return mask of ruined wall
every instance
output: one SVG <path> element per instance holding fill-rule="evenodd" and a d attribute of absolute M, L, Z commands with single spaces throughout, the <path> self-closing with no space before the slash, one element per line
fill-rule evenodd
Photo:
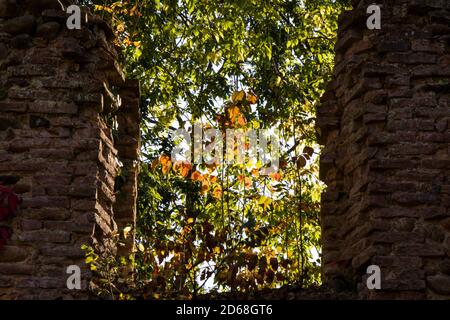
<path fill-rule="evenodd" d="M 353 1 L 354 9 L 341 17 L 336 52 L 334 79 L 330 84 L 318 112 L 318 125 L 324 149 L 321 160 L 321 176 L 328 186 L 322 200 L 323 248 L 323 269 L 325 283 L 340 288 L 357 288 L 361 298 L 450 298 L 450 292 L 450 107 L 450 2 L 434 0 L 394 0 L 380 1 L 382 26 L 380 30 L 370 30 L 366 27 L 367 7 L 374 1 Z M 369 264 L 381 267 L 381 290 L 368 291 L 363 277 Z"/>
<path fill-rule="evenodd" d="M 67 16 L 57 1 L 0 0 L 0 183 L 16 192 L 23 200 L 20 210 L 13 218 L 0 224 L 11 228 L 13 235 L 0 250 L 0 299 L 30 298 L 34 299 L 85 298 L 89 295 L 87 289 L 91 274 L 83 263 L 84 253 L 80 248 L 82 244 L 93 244 L 100 249 L 110 249 L 114 233 L 128 225 L 135 226 L 136 181 L 139 144 L 139 91 L 137 82 L 126 81 L 117 65 L 117 55 L 113 44 L 113 34 L 104 21 L 90 14 L 86 23 L 83 15 L 81 30 L 68 30 L 66 24 Z M 83 271 L 82 290 L 67 290 L 66 285 L 66 268 L 70 265 L 79 265 Z M 121 252 L 129 252 L 133 242 L 131 238 Z"/>

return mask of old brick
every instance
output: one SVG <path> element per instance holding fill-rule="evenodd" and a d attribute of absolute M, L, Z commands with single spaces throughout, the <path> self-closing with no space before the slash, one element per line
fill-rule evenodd
<path fill-rule="evenodd" d="M 400 256 L 417 256 L 422 257 L 445 256 L 444 251 L 440 248 L 430 244 L 408 243 L 402 243 L 394 245 L 394 253 Z"/>
<path fill-rule="evenodd" d="M 421 77 L 440 76 L 450 76 L 450 67 L 434 66 L 420 65 L 413 68 L 412 75 L 415 77 Z"/>
<path fill-rule="evenodd" d="M 25 260 L 28 256 L 28 252 L 26 250 L 16 246 L 5 245 L 1 250 L 0 257 L 0 262 L 17 262 Z"/>
<path fill-rule="evenodd" d="M 93 227 L 93 223 L 87 223 L 81 224 L 74 221 L 48 221 L 44 222 L 44 228 L 54 230 L 60 230 L 74 232 L 85 232 L 87 233 L 92 232 Z"/>
<path fill-rule="evenodd" d="M 11 275 L 19 275 L 17 274 L 24 275 L 30 275 L 32 274 L 34 270 L 34 266 L 31 265 L 26 263 L 0 263 L 0 274 Z"/>
<path fill-rule="evenodd" d="M 0 276 L 0 288 L 7 288 L 12 286 L 12 282 L 10 277 L 4 277 Z"/>
<path fill-rule="evenodd" d="M 381 42 L 380 43 L 377 47 L 378 52 L 393 52 L 397 51 L 401 52 L 409 50 L 411 46 L 409 42 L 405 40 L 396 41 L 392 40 L 393 41 L 390 40 Z"/>
<path fill-rule="evenodd" d="M 4 31 L 8 33 L 14 34 L 25 33 L 32 33 L 34 30 L 36 22 L 34 16 L 28 15 L 17 17 L 7 20 L 3 27 Z"/>
<path fill-rule="evenodd" d="M 27 105 L 25 102 L 9 101 L 8 102 L 4 101 L 0 101 L 0 110 L 2 110 L 4 112 L 15 112 L 22 113 L 26 111 L 27 109 Z"/>
<path fill-rule="evenodd" d="M 43 37 L 47 39 L 51 39 L 54 38 L 57 34 L 60 28 L 60 24 L 56 22 L 53 21 L 51 22 L 44 23 L 38 26 L 36 32 L 36 36 L 38 36 Z"/>
<path fill-rule="evenodd" d="M 442 274 L 438 274 L 436 275 L 427 277 L 427 283 L 431 288 L 434 291 L 440 294 L 450 294 L 450 276 Z"/>
<path fill-rule="evenodd" d="M 42 288 L 67 288 L 66 281 L 65 277 L 55 278 L 46 277 L 42 277 L 39 281 L 39 287 Z"/>
<path fill-rule="evenodd" d="M 43 209 L 36 209 L 32 211 L 33 212 L 29 214 L 29 218 L 31 219 L 52 220 L 67 220 L 71 215 L 70 211 L 59 208 L 47 208 Z"/>
<path fill-rule="evenodd" d="M 73 151 L 70 149 L 35 149 L 30 152 L 30 153 L 33 158 L 57 159 L 71 159 L 73 156 Z"/>
<path fill-rule="evenodd" d="M 435 203 L 438 199 L 438 196 L 434 194 L 424 193 L 402 192 L 396 192 L 392 194 L 392 199 L 398 203 L 403 204 L 413 205 L 424 204 L 431 204 Z"/>
<path fill-rule="evenodd" d="M 22 230 L 26 231 L 33 230 L 37 230 L 41 228 L 42 226 L 42 222 L 38 220 L 32 220 L 24 219 L 21 224 L 22 226 Z"/>
<path fill-rule="evenodd" d="M 60 196 L 56 197 L 52 197 L 40 196 L 38 197 L 29 198 L 24 196 L 23 207 L 24 208 L 68 208 L 69 206 L 69 198 Z"/>
<path fill-rule="evenodd" d="M 17 35 L 12 38 L 10 43 L 11 47 L 18 49 L 26 49 L 31 47 L 33 43 L 33 40 L 31 36 L 27 34 L 21 34 Z"/>
<path fill-rule="evenodd" d="M 19 8 L 16 1 L 14 0 L 0 0 L 0 18 L 8 18 L 13 17 L 18 14 L 19 10 Z"/>
<path fill-rule="evenodd" d="M 429 52 L 439 53 L 443 53 L 445 49 L 445 45 L 443 42 L 431 41 L 427 39 L 413 39 L 412 42 L 412 50 L 416 51 Z"/>
<path fill-rule="evenodd" d="M 29 111 L 32 112 L 40 113 L 63 114 L 75 114 L 78 112 L 78 108 L 76 104 L 72 103 L 53 101 L 37 101 L 29 104 Z"/>
<path fill-rule="evenodd" d="M 426 284 L 424 280 L 416 279 L 408 279 L 404 280 L 400 279 L 395 279 L 397 280 L 386 280 L 382 281 L 382 286 L 383 290 L 390 290 L 403 291 L 412 290 L 410 291 L 417 290 L 422 290 L 426 288 Z"/>
<path fill-rule="evenodd" d="M 72 246 L 50 245 L 52 246 L 45 246 L 45 247 L 41 249 L 41 253 L 46 256 L 61 257 L 74 258 L 78 258 L 82 259 L 85 255 L 85 252 L 79 248 Z"/>
<path fill-rule="evenodd" d="M 66 243 L 70 242 L 70 233 L 65 231 L 57 230 L 40 230 L 36 231 L 30 231 L 22 232 L 19 236 L 20 241 L 31 242 L 38 241 L 42 242 L 61 243 Z"/>

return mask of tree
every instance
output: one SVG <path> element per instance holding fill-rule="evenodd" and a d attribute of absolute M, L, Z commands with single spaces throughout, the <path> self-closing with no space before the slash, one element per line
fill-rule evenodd
<path fill-rule="evenodd" d="M 93 8 L 109 19 L 118 36 L 127 75 L 141 80 L 142 94 L 141 104 L 143 149 L 139 187 L 138 248 L 137 266 L 138 276 L 147 286 L 148 291 L 161 296 L 191 296 L 204 292 L 206 284 L 216 290 L 249 291 L 265 287 L 272 288 L 284 284 L 305 286 L 320 282 L 320 258 L 313 256 L 314 249 L 320 252 L 319 196 L 322 187 L 318 179 L 317 155 L 320 151 L 316 141 L 314 125 L 316 105 L 332 73 L 333 51 L 338 14 L 348 6 L 348 1 L 321 0 L 315 1 L 257 0 L 235 1 L 182 0 L 94 1 Z M 212 165 L 172 162 L 169 156 L 175 145 L 169 133 L 175 129 L 192 127 L 197 120 L 203 127 L 253 129 L 277 127 L 281 133 L 280 171 L 269 176 L 259 176 L 256 172 L 264 163 L 232 165 L 223 162 Z"/>

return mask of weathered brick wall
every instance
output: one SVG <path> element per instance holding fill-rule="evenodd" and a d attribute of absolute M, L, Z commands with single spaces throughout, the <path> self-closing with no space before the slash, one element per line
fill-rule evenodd
<path fill-rule="evenodd" d="M 113 44 L 113 33 L 101 19 L 89 14 L 87 24 L 83 22 L 81 30 L 68 30 L 66 26 L 67 16 L 57 1 L 0 0 L 0 182 L 13 190 L 24 199 L 20 211 L 13 219 L 0 224 L 9 226 L 14 234 L 0 251 L 0 299 L 29 298 L 84 298 L 88 296 L 87 288 L 91 275 L 83 263 L 84 253 L 79 247 L 83 244 L 93 244 L 100 249 L 114 249 L 111 245 L 113 234 L 124 227 L 135 223 L 136 178 L 137 172 L 136 162 L 139 148 L 139 91 L 137 82 L 125 81 L 117 63 L 117 55 Z M 67 290 L 66 285 L 66 268 L 70 265 L 80 265 L 83 271 L 83 290 Z M 132 240 L 121 251 L 128 253 L 132 246 Z"/>
<path fill-rule="evenodd" d="M 369 30 L 366 26 L 366 8 L 374 1 L 354 1 L 354 9 L 341 17 L 336 52 L 334 79 L 330 84 L 318 112 L 318 125 L 324 149 L 321 160 L 321 176 L 328 186 L 322 200 L 323 246 L 323 268 L 325 283 L 340 287 L 357 287 L 361 298 L 450 298 L 450 128 L 450 2 L 445 0 L 393 0 L 379 2 L 382 7 L 382 30 Z M 363 279 L 367 265 L 380 265 L 382 278 L 381 290 L 368 291 Z"/>

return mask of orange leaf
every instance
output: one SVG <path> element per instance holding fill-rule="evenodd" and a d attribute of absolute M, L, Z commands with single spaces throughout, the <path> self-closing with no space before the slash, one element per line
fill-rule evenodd
<path fill-rule="evenodd" d="M 240 126 L 244 126 L 248 123 L 247 122 L 244 116 L 242 115 L 241 114 L 238 118 L 237 122 Z"/>
<path fill-rule="evenodd" d="M 191 179 L 195 181 L 199 181 L 203 180 L 203 176 L 197 171 L 194 171 L 191 175 Z"/>
<path fill-rule="evenodd" d="M 189 172 L 190 171 L 192 166 L 188 163 L 183 163 L 182 166 L 181 174 L 184 178 L 188 176 Z"/>
<path fill-rule="evenodd" d="M 236 106 L 232 106 L 227 110 L 228 112 L 229 117 L 232 123 L 235 123 L 239 116 L 241 116 L 241 112 L 239 108 Z"/>
<path fill-rule="evenodd" d="M 217 186 L 213 191 L 213 197 L 218 199 L 221 198 L 222 194 L 222 188 L 219 186 Z"/>
<path fill-rule="evenodd" d="M 248 177 L 245 177 L 244 182 L 245 187 L 248 189 L 250 188 L 252 184 L 252 180 Z"/>
<path fill-rule="evenodd" d="M 160 163 L 164 166 L 169 160 L 170 162 L 170 157 L 167 155 L 161 155 L 159 159 Z"/>
<path fill-rule="evenodd" d="M 206 182 L 206 184 L 202 184 L 201 191 L 202 194 L 206 194 L 209 188 L 209 186 Z"/>
<path fill-rule="evenodd" d="M 281 179 L 281 174 L 278 172 L 274 172 L 276 173 L 270 174 L 270 175 L 272 179 L 276 181 L 280 181 Z"/>
<path fill-rule="evenodd" d="M 249 104 L 253 104 L 257 103 L 258 99 L 257 96 L 251 93 L 248 93 L 246 98 L 247 102 L 251 103 Z"/>

